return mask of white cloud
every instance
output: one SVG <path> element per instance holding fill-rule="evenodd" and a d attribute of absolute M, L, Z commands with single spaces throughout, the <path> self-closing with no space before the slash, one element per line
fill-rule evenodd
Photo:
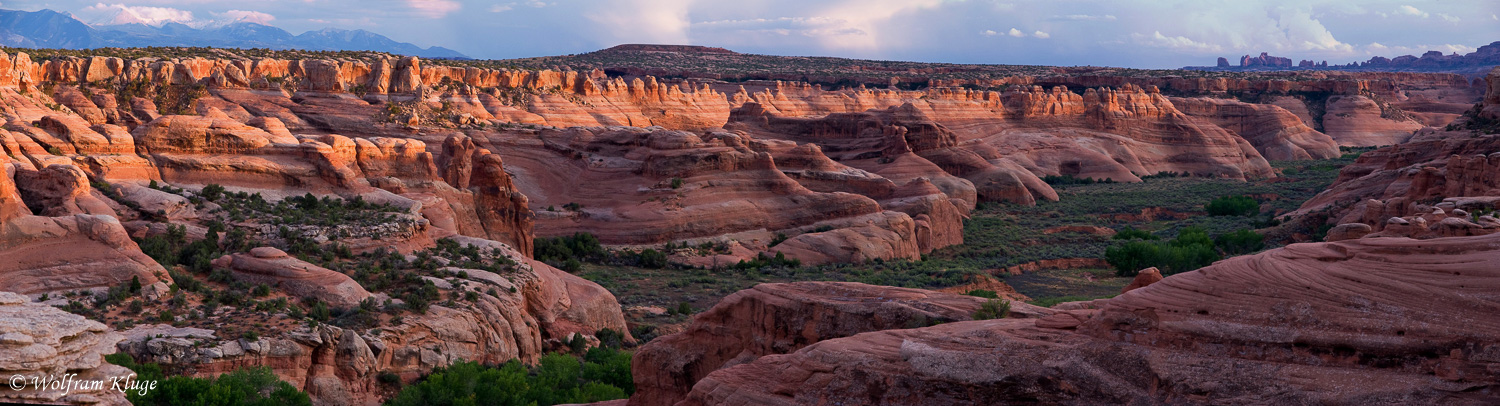
<path fill-rule="evenodd" d="M 541 1 L 533 0 L 531 1 L 527 1 L 522 3 L 514 2 L 503 4 L 497 4 L 493 5 L 487 9 L 489 12 L 498 13 L 514 10 L 518 6 L 524 5 L 534 8 L 543 8 L 556 4 L 554 3 L 548 3 Z"/>
<path fill-rule="evenodd" d="M 459 10 L 462 6 L 459 2 L 452 0 L 405 0 L 408 6 L 416 10 L 418 15 L 429 18 L 441 18 L 452 12 Z"/>
<path fill-rule="evenodd" d="M 1028 35 L 1016 28 L 1012 28 L 1004 32 L 999 32 L 987 29 L 979 32 L 981 35 L 990 37 L 1006 35 L 1011 37 L 1022 38 Z M 1031 35 L 1037 38 L 1045 39 L 1050 38 L 1050 34 L 1042 31 L 1036 31 Z"/>
<path fill-rule="evenodd" d="M 1193 39 L 1183 36 L 1167 36 L 1160 33 L 1160 31 L 1156 31 L 1151 35 L 1146 35 L 1138 33 L 1134 33 L 1130 36 L 1137 44 L 1193 52 L 1218 52 L 1224 50 L 1221 46 L 1193 40 Z"/>
<path fill-rule="evenodd" d="M 798 36 L 810 38 L 817 38 L 833 35 L 865 35 L 863 31 L 846 27 L 846 20 L 823 17 L 781 17 L 779 18 L 766 18 L 706 21 L 692 23 L 691 27 L 695 32 L 713 34 L 733 33 L 738 34 L 767 34 L 780 37 L 791 36 Z"/>
<path fill-rule="evenodd" d="M 691 24 L 689 18 L 689 7 L 693 4 L 693 0 L 621 0 L 605 2 L 601 5 L 589 9 L 585 17 L 594 23 L 608 41 L 615 44 L 631 43 L 687 44 L 691 42 L 689 34 Z"/>
<path fill-rule="evenodd" d="M 1429 16 L 1429 13 L 1420 10 L 1412 6 L 1408 5 L 1402 5 L 1396 9 L 1396 13 L 1420 17 L 1425 18 Z"/>
<path fill-rule="evenodd" d="M 210 13 L 216 17 L 217 22 L 222 23 L 245 22 L 267 25 L 276 18 L 266 13 L 256 11 L 234 10 L 230 10 L 222 13 Z"/>
<path fill-rule="evenodd" d="M 841 0 L 835 5 L 813 11 L 809 16 L 834 20 L 843 20 L 842 24 L 829 30 L 827 34 L 820 36 L 819 41 L 828 48 L 872 51 L 891 44 L 900 40 L 881 36 L 885 26 L 898 16 L 921 10 L 934 8 L 943 4 L 943 0 Z"/>
<path fill-rule="evenodd" d="M 1382 44 L 1378 42 L 1374 42 L 1364 47 L 1365 55 L 1393 57 L 1405 55 L 1419 55 L 1429 51 L 1439 51 L 1449 55 L 1453 53 L 1464 54 L 1473 52 L 1477 49 L 1469 45 L 1456 44 L 1424 45 L 1404 46 L 1390 46 Z"/>
<path fill-rule="evenodd" d="M 82 9 L 82 14 L 94 17 L 90 24 L 99 25 L 122 24 L 142 24 L 156 26 L 174 22 L 187 24 L 195 21 L 192 12 L 173 8 L 163 7 L 129 6 L 122 4 L 110 4 L 98 3 Z"/>
<path fill-rule="evenodd" d="M 1453 16 L 1443 13 L 1437 13 L 1438 17 L 1448 22 L 1456 23 L 1461 21 L 1460 17 Z"/>
<path fill-rule="evenodd" d="M 1304 10 L 1291 10 L 1280 13 L 1277 20 L 1277 26 L 1284 35 L 1284 42 L 1280 43 L 1291 50 L 1348 52 L 1354 49 L 1351 45 L 1338 41 L 1328 29 L 1319 21 L 1311 17 L 1310 13 Z"/>
<path fill-rule="evenodd" d="M 801 0 L 786 0 L 786 5 L 768 5 L 756 3 L 753 7 L 771 7 L 777 15 L 756 18 L 752 12 L 742 12 L 725 3 L 688 0 L 667 0 L 687 3 L 679 8 L 664 8 L 680 11 L 679 17 L 686 19 L 688 14 L 717 16 L 724 19 L 702 19 L 691 23 L 682 31 L 666 38 L 688 38 L 709 45 L 734 46 L 738 44 L 753 44 L 759 46 L 774 44 L 796 47 L 810 47 L 823 51 L 852 51 L 856 54 L 869 53 L 905 46 L 914 39 L 904 35 L 892 35 L 912 26 L 902 16 L 943 5 L 945 0 L 838 0 L 819 2 L 808 2 Z M 626 36 L 636 36 L 647 24 L 623 19 L 619 31 L 633 33 Z M 664 12 L 663 6 L 648 0 L 636 0 L 649 4 L 638 7 L 658 13 Z M 589 18 L 614 26 L 614 17 L 600 14 Z M 985 35 L 989 30 L 975 26 L 964 30 Z M 789 44 L 785 37 L 807 38 L 799 43 Z M 645 11 L 622 11 L 628 14 L 639 14 Z"/>
<path fill-rule="evenodd" d="M 1107 14 L 1101 15 L 1071 14 L 1073 15 L 1056 15 L 1051 18 L 1055 20 L 1090 21 L 1112 21 L 1117 19 L 1116 16 Z"/>
<path fill-rule="evenodd" d="M 1500 16 L 1495 15 L 1497 14 L 1492 14 L 1492 20 L 1500 21 Z"/>

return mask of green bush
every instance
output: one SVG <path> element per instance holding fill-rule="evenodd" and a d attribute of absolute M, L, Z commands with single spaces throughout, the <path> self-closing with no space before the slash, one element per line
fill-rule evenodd
<path fill-rule="evenodd" d="M 1227 196 L 1214 199 L 1205 205 L 1205 209 L 1210 215 L 1217 216 L 1250 216 L 1259 213 L 1259 203 L 1254 199 L 1250 197 L 1241 195 L 1242 196 Z"/>
<path fill-rule="evenodd" d="M 420 405 L 551 405 L 566 403 L 587 403 L 626 398 L 633 390 L 633 382 L 630 376 L 630 354 L 616 350 L 595 348 L 587 353 L 582 360 L 568 355 L 554 354 L 543 356 L 538 365 L 529 369 L 514 360 L 497 368 L 466 361 L 439 368 L 419 382 L 408 386 L 386 404 L 393 406 Z"/>
<path fill-rule="evenodd" d="M 653 249 L 647 248 L 636 254 L 635 258 L 638 266 L 646 268 L 657 269 L 665 268 L 668 264 L 668 259 L 665 253 Z"/>
<path fill-rule="evenodd" d="M 1007 300 L 995 299 L 990 299 L 980 305 L 982 306 L 971 315 L 973 320 L 986 320 L 1003 318 L 1007 317 L 1010 312 L 1011 303 Z"/>
<path fill-rule="evenodd" d="M 1150 267 L 1156 267 L 1166 274 L 1173 274 L 1193 270 L 1212 263 L 1221 258 L 1212 240 L 1201 228 L 1187 228 L 1182 231 L 1176 239 L 1165 242 L 1155 242 L 1139 240 L 1133 240 L 1105 249 L 1105 260 L 1116 269 L 1116 274 L 1123 277 L 1135 276 L 1140 270 Z"/>
<path fill-rule="evenodd" d="M 133 405 L 150 405 L 173 406 L 180 405 L 203 406 L 311 406 L 311 399 L 307 394 L 280 380 L 267 368 L 240 369 L 211 379 L 180 376 L 167 377 L 157 364 L 138 364 L 129 355 L 116 353 L 106 356 L 106 361 L 132 370 L 140 381 L 158 381 L 158 387 L 143 394 L 138 391 L 127 391 L 127 398 Z"/>

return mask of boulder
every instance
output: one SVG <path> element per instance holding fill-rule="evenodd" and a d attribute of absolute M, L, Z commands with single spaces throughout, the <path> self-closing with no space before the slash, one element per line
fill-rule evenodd
<path fill-rule="evenodd" d="M 1159 269 L 1155 267 L 1151 267 L 1139 271 L 1129 284 L 1122 289 L 1121 293 L 1129 292 L 1136 289 L 1143 288 L 1152 284 L 1160 281 L 1164 278 Z"/>
<path fill-rule="evenodd" d="M 347 309 L 357 307 L 361 301 L 373 296 L 347 275 L 311 264 L 290 256 L 281 250 L 270 247 L 260 247 L 251 250 L 248 254 L 232 254 L 221 257 L 213 261 L 214 267 L 229 270 L 235 278 L 253 284 L 266 284 L 297 298 L 312 297 L 327 303 L 330 307 Z"/>
<path fill-rule="evenodd" d="M 132 374 L 130 370 L 106 363 L 103 356 L 115 352 L 115 344 L 123 338 L 103 324 L 44 304 L 32 303 L 25 295 L 9 292 L 0 292 L 0 371 L 5 371 L 9 385 L 0 394 L 0 401 L 22 403 L 56 403 L 98 405 L 129 405 L 124 393 L 113 389 L 113 378 L 123 378 Z M 66 388 L 37 387 L 30 379 L 65 379 L 70 377 L 81 384 Z M 103 382 L 96 388 L 84 382 Z"/>
<path fill-rule="evenodd" d="M 1324 241 L 1333 242 L 1360 238 L 1373 232 L 1373 228 L 1369 225 L 1361 223 L 1349 223 L 1347 224 L 1341 224 L 1330 229 L 1324 237 Z"/>

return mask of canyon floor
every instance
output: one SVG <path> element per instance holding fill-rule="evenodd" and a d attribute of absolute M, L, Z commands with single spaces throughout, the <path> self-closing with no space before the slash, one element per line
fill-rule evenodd
<path fill-rule="evenodd" d="M 763 268 L 750 270 L 695 268 L 656 269 L 586 262 L 576 274 L 613 292 L 627 310 L 627 320 L 638 325 L 637 330 L 648 331 L 660 325 L 685 322 L 688 317 L 671 312 L 684 303 L 695 309 L 709 309 L 724 297 L 757 284 L 808 281 L 846 281 L 879 285 L 963 292 L 977 275 L 997 279 L 1036 305 L 1113 297 L 1132 281 L 1130 276 L 1120 276 L 1103 260 L 1105 248 L 1118 240 L 1111 238 L 1116 230 L 1131 227 L 1171 238 L 1182 228 L 1199 227 L 1214 235 L 1245 229 L 1267 229 L 1270 220 L 1295 209 L 1336 181 L 1340 169 L 1371 148 L 1347 148 L 1340 158 L 1314 161 L 1270 161 L 1281 177 L 1251 182 L 1183 177 L 1160 177 L 1134 183 L 1071 184 L 1055 186 L 1060 199 L 1027 206 L 1008 204 L 984 204 L 972 211 L 963 226 L 963 244 L 935 250 L 916 262 L 903 259 L 857 264 Z M 1211 199 L 1228 196 L 1254 196 L 1264 203 L 1253 216 L 1209 216 L 1203 208 Z M 1270 249 L 1295 240 L 1284 230 L 1266 247 Z M 1316 228 L 1296 230 L 1315 234 Z"/>

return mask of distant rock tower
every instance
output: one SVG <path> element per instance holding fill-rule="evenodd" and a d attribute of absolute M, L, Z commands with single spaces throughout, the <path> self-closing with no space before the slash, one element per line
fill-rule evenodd
<path fill-rule="evenodd" d="M 1217 60 L 1217 67 L 1229 67 L 1231 66 L 1227 58 L 1223 57 L 1218 57 Z"/>
<path fill-rule="evenodd" d="M 1263 51 L 1258 57 L 1253 57 L 1246 55 L 1241 58 L 1240 67 L 1262 66 L 1273 67 L 1292 67 L 1292 62 L 1290 58 L 1270 56 Z"/>

